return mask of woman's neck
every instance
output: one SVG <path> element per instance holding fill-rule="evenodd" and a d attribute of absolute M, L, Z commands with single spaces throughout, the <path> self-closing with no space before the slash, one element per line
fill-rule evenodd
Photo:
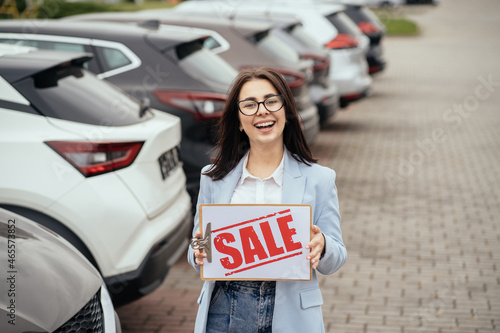
<path fill-rule="evenodd" d="M 281 145 L 277 145 L 271 148 L 267 147 L 264 150 L 259 147 L 252 147 L 250 150 L 247 165 L 247 170 L 253 175 L 260 178 L 260 179 L 264 179 L 272 175 L 281 162 L 284 153 L 284 149 L 282 143 Z"/>

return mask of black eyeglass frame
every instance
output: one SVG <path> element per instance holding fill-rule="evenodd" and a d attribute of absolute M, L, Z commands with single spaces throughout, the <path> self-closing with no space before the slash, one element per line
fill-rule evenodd
<path fill-rule="evenodd" d="M 258 111 L 261 103 L 265 109 L 270 112 L 276 112 L 282 109 L 285 103 L 284 98 L 282 94 L 276 94 L 278 95 L 273 95 L 268 97 L 263 100 L 265 101 L 258 102 L 254 100 L 250 99 L 248 99 L 242 100 L 237 103 L 238 110 L 244 115 L 247 116 L 251 116 L 255 115 Z M 255 112 L 252 114 L 247 114 L 242 111 L 240 107 L 240 103 L 245 102 L 248 101 L 252 101 L 258 104 Z M 279 97 L 282 103 L 281 107 L 277 110 L 272 111 L 267 108 L 265 104 L 265 103 L 269 98 L 273 98 L 274 97 Z"/>

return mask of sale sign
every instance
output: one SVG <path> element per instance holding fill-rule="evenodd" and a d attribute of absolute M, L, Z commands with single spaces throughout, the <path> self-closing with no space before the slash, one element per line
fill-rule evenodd
<path fill-rule="evenodd" d="M 311 280 L 312 274 L 310 263 L 306 258 L 310 251 L 304 247 L 310 242 L 310 232 L 312 217 L 312 209 L 310 205 L 246 205 L 230 204 L 228 205 L 199 205 L 200 226 L 203 236 L 204 252 L 208 254 L 201 269 L 201 278 L 205 280 Z"/>

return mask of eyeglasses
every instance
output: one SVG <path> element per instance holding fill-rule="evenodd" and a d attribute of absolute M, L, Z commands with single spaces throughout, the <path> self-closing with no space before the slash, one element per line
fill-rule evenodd
<path fill-rule="evenodd" d="M 251 116 L 257 113 L 260 104 L 262 104 L 266 110 L 270 112 L 274 112 L 278 111 L 282 108 L 284 103 L 284 99 L 282 95 L 274 95 L 267 98 L 263 101 L 259 102 L 252 100 L 243 100 L 238 103 L 238 108 L 241 113 L 246 116 Z"/>

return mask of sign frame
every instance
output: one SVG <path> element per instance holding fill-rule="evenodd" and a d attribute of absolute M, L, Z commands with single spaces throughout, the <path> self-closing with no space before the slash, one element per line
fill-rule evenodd
<path fill-rule="evenodd" d="M 310 281 L 312 278 L 312 265 L 306 258 L 310 251 L 304 248 L 306 244 L 310 241 L 312 234 L 311 230 L 312 224 L 312 206 L 303 204 L 201 204 L 199 207 L 199 229 L 202 234 L 202 239 L 195 241 L 197 247 L 207 253 L 207 258 L 204 259 L 204 263 L 200 268 L 200 278 L 205 281 L 216 280 L 220 280 L 235 281 L 239 280 L 276 281 Z M 214 276 L 213 270 L 218 268 L 214 268 L 212 261 L 215 234 L 221 230 L 235 228 L 242 225 L 254 223 L 268 219 L 287 214 L 291 216 L 294 211 L 301 216 L 307 216 L 308 222 L 307 230 L 309 236 L 305 236 L 305 226 L 300 226 L 301 236 L 296 235 L 293 227 L 293 235 L 301 238 L 302 241 L 307 241 L 307 243 L 302 245 L 300 254 L 298 249 L 290 255 L 282 256 L 264 263 L 258 264 L 248 268 L 241 269 L 240 271 L 249 270 L 261 265 L 272 264 L 281 260 L 283 266 L 284 260 L 292 261 L 292 265 L 300 265 L 298 270 L 300 276 L 288 277 L 273 273 L 268 277 L 261 278 L 254 276 L 246 276 L 240 272 L 232 272 L 221 275 Z M 208 209 L 231 207 L 230 211 L 240 208 L 247 213 L 253 209 L 260 209 L 264 211 L 275 211 L 271 214 L 267 214 L 257 213 L 259 217 L 243 221 L 238 220 L 221 228 L 217 226 L 214 227 L 210 221 L 204 221 L 210 219 L 203 216 L 210 216 Z M 303 260 L 305 261 L 297 264 L 298 260 Z M 209 234 L 204 234 L 208 228 Z M 207 209 L 204 215 L 204 208 Z"/>

